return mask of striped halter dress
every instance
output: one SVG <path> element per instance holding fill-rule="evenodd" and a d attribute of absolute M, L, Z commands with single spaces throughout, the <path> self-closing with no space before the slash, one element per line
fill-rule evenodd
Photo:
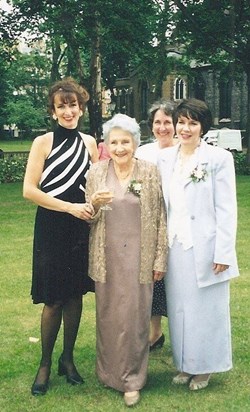
<path fill-rule="evenodd" d="M 88 251 L 89 229 L 88 223 L 67 213 L 52 211 L 39 206 L 37 210 L 35 222 L 33 252 L 33 269 L 31 294 L 34 303 L 52 304 L 56 302 L 65 302 L 70 299 L 94 290 L 93 282 L 88 276 Z M 84 144 L 83 139 L 77 129 L 66 129 L 59 126 L 54 134 L 52 150 L 45 163 L 40 183 L 41 190 L 50 196 L 73 203 L 85 203 L 85 192 L 86 176 L 91 163 L 90 156 Z"/>

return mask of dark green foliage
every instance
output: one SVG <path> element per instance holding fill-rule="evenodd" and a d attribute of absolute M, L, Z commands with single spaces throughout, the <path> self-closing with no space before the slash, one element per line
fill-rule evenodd
<path fill-rule="evenodd" d="M 250 167 L 247 163 L 247 155 L 244 153 L 236 152 L 231 153 L 233 154 L 235 166 L 235 170 L 237 175 L 250 175 Z"/>
<path fill-rule="evenodd" d="M 247 80 L 248 110 L 247 115 L 248 119 L 246 127 L 246 135 L 248 150 L 247 160 L 249 165 L 250 153 L 250 66 L 249 58 L 250 54 L 250 27 L 249 23 L 250 15 L 250 4 L 249 0 L 223 0 L 219 1 L 209 0 L 200 1 L 196 0 L 190 1 L 174 0 L 173 2 L 178 9 L 175 16 L 176 22 L 176 40 L 185 45 L 185 49 L 186 57 L 202 64 L 207 63 L 211 64 L 213 69 L 219 70 L 222 81 L 226 76 L 232 80 L 237 79 L 242 72 L 246 72 Z"/>
<path fill-rule="evenodd" d="M 13 156 L 6 159 L 0 159 L 0 184 L 5 183 L 22 182 L 24 177 L 27 160 L 27 157 L 20 158 Z M 246 154 L 237 152 L 233 154 L 235 165 L 236 175 L 250 175 L 250 168 L 247 164 L 246 159 Z"/>
<path fill-rule="evenodd" d="M 10 183 L 19 182 L 23 181 L 27 160 L 28 159 L 24 157 L 20 158 L 14 156 L 7 159 L 0 159 L 0 184 L 5 183 Z"/>

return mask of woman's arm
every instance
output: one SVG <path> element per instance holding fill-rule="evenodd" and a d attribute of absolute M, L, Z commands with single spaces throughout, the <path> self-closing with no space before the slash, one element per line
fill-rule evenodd
<path fill-rule="evenodd" d="M 101 212 L 100 207 L 105 204 L 111 202 L 113 195 L 111 196 L 110 192 L 105 192 L 99 188 L 105 187 L 105 185 L 108 167 L 108 160 L 104 160 L 96 164 L 91 166 L 87 176 L 86 191 L 85 195 L 86 197 L 86 201 L 90 203 L 94 207 L 94 212 L 92 216 L 92 223 L 93 223 L 100 218 Z"/>
<path fill-rule="evenodd" d="M 163 199 L 161 190 L 160 189 L 159 198 L 158 218 L 157 225 L 157 240 L 156 251 L 155 256 L 154 271 L 159 272 L 161 272 L 163 267 L 165 266 L 165 271 L 166 273 L 167 257 L 168 248 L 167 245 L 167 231 L 166 214 L 165 205 Z M 161 279 L 157 279 L 155 280 L 159 280 Z"/>
<path fill-rule="evenodd" d="M 157 219 L 156 226 L 157 234 L 155 250 L 155 259 L 153 269 L 153 276 L 154 280 L 161 280 L 166 272 L 167 258 L 167 250 L 168 252 L 167 243 L 167 232 L 166 213 L 164 201 L 162 192 L 161 183 L 161 179 L 158 170 L 156 169 L 154 177 L 151 180 L 151 185 L 152 195 L 157 199 L 156 203 L 157 211 Z"/>
<path fill-rule="evenodd" d="M 84 220 L 89 219 L 92 213 L 92 209 L 91 206 L 85 203 L 80 204 L 67 202 L 59 199 L 54 198 L 40 190 L 39 185 L 43 170 L 45 161 L 51 150 L 53 137 L 52 133 L 48 133 L 48 134 L 37 137 L 34 141 L 31 148 L 25 174 L 23 188 L 23 197 L 30 200 L 36 204 L 47 209 L 71 214 L 76 217 Z"/>
<path fill-rule="evenodd" d="M 100 216 L 101 212 L 100 208 L 97 208 L 97 205 L 93 205 L 92 201 L 93 195 L 96 191 L 97 185 L 97 180 L 99 180 L 97 171 L 95 167 L 96 166 L 92 166 L 88 172 L 86 183 L 86 190 L 85 195 L 87 203 L 88 202 L 92 205 L 93 209 L 93 214 L 92 212 L 91 221 L 88 223 L 94 223 Z"/>
<path fill-rule="evenodd" d="M 236 193 L 235 174 L 233 157 L 229 152 L 225 151 L 224 155 L 221 159 L 219 165 L 214 174 L 214 185 L 213 189 L 214 193 L 214 202 L 216 217 L 216 236 L 215 245 L 214 264 L 229 265 L 231 264 L 233 252 L 235 248 L 237 220 L 237 210 Z"/>

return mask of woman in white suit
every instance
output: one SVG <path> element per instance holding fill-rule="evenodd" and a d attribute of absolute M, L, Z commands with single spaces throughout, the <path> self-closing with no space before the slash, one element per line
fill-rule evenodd
<path fill-rule="evenodd" d="M 165 280 L 168 306 L 169 329 L 174 362 L 179 372 L 172 381 L 177 384 L 189 384 L 190 391 L 207 387 L 211 373 L 227 371 L 232 368 L 232 358 L 229 301 L 229 279 L 239 276 L 235 248 L 237 216 L 235 178 L 233 156 L 226 150 L 208 145 L 201 137 L 210 129 L 212 121 L 211 112 L 203 101 L 195 99 L 181 101 L 175 110 L 173 120 L 179 142 L 176 146 L 162 150 L 159 156 L 159 166 L 162 178 L 163 192 L 167 210 L 169 251 L 168 258 L 168 268 Z"/>

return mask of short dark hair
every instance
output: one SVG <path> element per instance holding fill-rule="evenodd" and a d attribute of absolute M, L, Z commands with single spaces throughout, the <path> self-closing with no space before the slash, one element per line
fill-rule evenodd
<path fill-rule="evenodd" d="M 162 110 L 167 116 L 171 116 L 172 117 L 174 109 L 175 109 L 175 103 L 172 101 L 162 98 L 153 103 L 150 107 L 148 111 L 148 124 L 151 129 L 152 129 L 153 124 L 155 115 L 158 110 Z"/>
<path fill-rule="evenodd" d="M 174 111 L 173 116 L 173 123 L 175 128 L 180 116 L 183 116 L 201 122 L 202 134 L 206 134 L 210 128 L 212 124 L 212 115 L 210 110 L 205 102 L 194 98 L 184 99 L 179 103 Z"/>
<path fill-rule="evenodd" d="M 51 87 L 49 91 L 48 100 L 48 110 L 50 114 L 54 112 L 54 99 L 56 94 L 60 94 L 63 101 L 67 102 L 72 100 L 72 95 L 76 95 L 79 105 L 84 114 L 84 112 L 86 107 L 86 103 L 89 99 L 89 94 L 85 88 L 80 85 L 71 77 L 67 77 L 54 83 Z"/>

